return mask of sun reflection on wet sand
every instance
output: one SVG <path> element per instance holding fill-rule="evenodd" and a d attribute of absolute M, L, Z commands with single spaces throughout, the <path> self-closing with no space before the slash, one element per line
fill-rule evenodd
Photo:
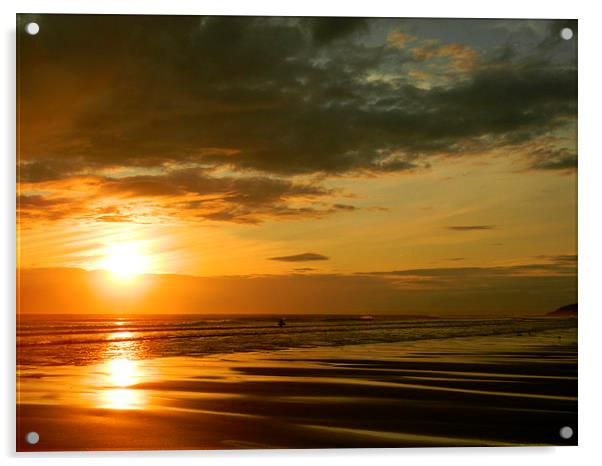
<path fill-rule="evenodd" d="M 102 391 L 100 400 L 99 407 L 117 410 L 140 409 L 146 406 L 146 398 L 142 392 L 131 389 L 125 388 L 123 389 L 110 389 Z"/>
<path fill-rule="evenodd" d="M 136 359 L 139 348 L 135 341 L 114 341 L 107 348 L 105 352 L 107 360 L 103 365 L 99 374 L 101 378 L 98 385 L 99 392 L 98 405 L 103 408 L 120 410 L 131 409 L 140 409 L 146 406 L 147 402 L 145 392 L 131 387 L 145 380 L 147 375 L 140 361 Z M 117 340 L 124 337 L 132 337 L 132 332 L 116 332 L 110 335 L 109 340 Z"/>
<path fill-rule="evenodd" d="M 130 387 L 140 382 L 143 378 L 144 374 L 138 361 L 122 358 L 119 358 L 106 361 L 102 375 L 105 383 L 100 386 L 99 399 L 99 406 L 104 408 L 115 409 L 140 409 L 146 405 L 146 398 L 144 392 Z"/>
<path fill-rule="evenodd" d="M 123 358 L 108 360 L 107 366 L 108 378 L 113 385 L 120 387 L 126 387 L 136 384 L 141 375 L 137 362 Z"/>

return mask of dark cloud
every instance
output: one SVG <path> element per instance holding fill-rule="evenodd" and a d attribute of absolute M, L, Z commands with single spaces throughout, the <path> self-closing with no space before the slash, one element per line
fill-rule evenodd
<path fill-rule="evenodd" d="M 164 175 L 148 176 L 137 176 L 107 179 L 103 185 L 103 189 L 107 194 L 116 193 L 131 196 L 164 196 L 191 193 L 201 195 L 221 195 L 233 202 L 251 205 L 275 203 L 290 197 L 317 197 L 332 194 L 332 191 L 315 184 L 300 184 L 285 180 L 260 176 L 250 177 L 214 176 L 198 169 L 190 169 L 168 172 Z"/>
<path fill-rule="evenodd" d="M 572 171 L 576 170 L 578 165 L 578 160 L 577 155 L 567 150 L 551 150 L 547 149 L 545 150 L 537 150 L 532 155 L 534 160 L 531 164 L 529 168 L 537 170 L 549 170 Z"/>
<path fill-rule="evenodd" d="M 85 164 L 80 164 L 73 158 L 48 158 L 40 157 L 36 160 L 28 161 L 24 161 L 18 165 L 18 177 L 20 182 L 30 183 L 34 183 L 60 179 L 72 173 L 85 167 Z"/>
<path fill-rule="evenodd" d="M 561 31 L 565 28 L 570 28 L 573 32 L 573 38 L 566 44 L 574 44 L 575 50 L 577 46 L 578 26 L 578 21 L 573 19 L 566 19 L 562 20 L 552 20 L 547 23 L 547 33 L 544 39 L 540 42 L 539 47 L 543 52 L 553 49 L 557 46 Z"/>
<path fill-rule="evenodd" d="M 50 194 L 27 196 L 21 196 L 18 208 L 25 218 L 33 216 L 44 219 L 57 219 L 71 216 L 75 218 L 84 214 L 88 218 L 106 222 L 132 221 L 147 222 L 144 214 L 128 215 L 126 211 L 130 211 L 136 206 L 148 212 L 148 216 L 162 218 L 157 213 L 172 217 L 195 218 L 217 221 L 256 224 L 271 219 L 317 218 L 327 215 L 354 211 L 356 207 L 346 204 L 331 204 L 321 200 L 336 194 L 333 190 L 325 188 L 317 183 L 307 182 L 302 183 L 265 176 L 217 176 L 200 169 L 166 171 L 161 175 L 125 176 L 116 178 L 104 177 L 87 177 L 86 181 L 89 187 L 87 191 L 77 190 L 73 195 L 58 197 Z M 112 200 L 113 204 L 110 211 L 101 206 Z M 80 187 L 84 182 L 78 179 Z"/>
<path fill-rule="evenodd" d="M 332 207 L 333 209 L 343 211 L 352 211 L 357 209 L 355 206 L 347 204 L 333 204 Z"/>
<path fill-rule="evenodd" d="M 572 264 L 576 264 L 578 260 L 578 256 L 576 254 L 572 255 L 539 255 L 534 257 L 538 259 L 542 259 L 558 263 Z"/>
<path fill-rule="evenodd" d="M 353 206 L 342 208 L 336 205 L 326 208 L 313 205 L 313 201 L 319 198 L 331 195 L 333 191 L 311 183 L 300 184 L 286 180 L 259 176 L 251 177 L 213 176 L 197 169 L 173 171 L 163 176 L 131 177 L 108 181 L 103 187 L 103 192 L 135 197 L 147 196 L 194 195 L 198 199 L 177 201 L 171 206 L 181 211 L 179 215 L 188 216 L 196 212 L 197 216 L 211 220 L 244 223 L 258 223 L 269 218 L 292 218 L 317 217 L 339 211 L 353 210 Z M 305 200 L 309 206 L 293 207 L 288 204 L 294 201 L 298 202 Z"/>
<path fill-rule="evenodd" d="M 297 173 L 340 173 L 362 170 L 380 172 L 408 170 L 422 166 L 420 156 L 443 152 L 460 154 L 467 150 L 466 140 L 486 140 L 486 144 L 502 145 L 518 138 L 529 139 L 553 129 L 576 116 L 576 71 L 572 67 L 536 59 L 477 67 L 456 84 L 428 89 L 416 88 L 406 76 L 395 86 L 363 77 L 401 68 L 409 57 L 397 49 L 345 39 L 350 33 L 368 34 L 367 23 L 379 24 L 378 20 L 208 17 L 41 16 L 44 29 L 44 44 L 29 37 L 20 42 L 22 160 L 36 160 L 29 168 L 31 179 L 55 176 L 90 166 L 158 166 L 167 162 L 196 162 L 231 166 L 286 175 Z M 54 120 L 58 126 L 50 133 L 43 131 L 43 121 Z M 69 86 L 62 87 L 57 80 L 67 77 Z M 50 106 L 58 98 L 65 104 Z M 458 51 L 450 45 L 445 50 Z M 304 31 L 309 27 L 311 39 Z"/>
<path fill-rule="evenodd" d="M 104 177 L 102 192 L 126 197 L 217 196 L 212 208 L 196 214 L 201 218 L 257 224 L 268 217 L 298 218 L 355 209 L 344 204 L 291 206 L 290 199 L 332 196 L 331 192 L 315 184 L 301 185 L 290 180 L 296 175 L 331 176 L 411 172 L 429 168 L 437 156 L 461 156 L 532 144 L 524 162 L 529 169 L 565 171 L 576 168 L 577 153 L 542 138 L 576 120 L 577 90 L 576 65 L 551 35 L 561 24 L 543 22 L 551 29 L 549 43 L 520 56 L 481 53 L 468 45 L 439 41 L 419 56 L 384 39 L 376 40 L 373 31 L 393 31 L 408 21 L 349 18 L 300 18 L 148 16 L 20 15 L 20 24 L 35 18 L 41 25 L 44 36 L 26 36 L 19 26 L 19 181 L 33 184 L 91 175 Z M 434 66 L 446 80 L 435 85 L 415 79 L 412 66 Z M 194 199 L 179 206 L 194 209 L 210 201 Z M 146 174 L 118 178 L 112 174 L 123 169 Z M 429 42 L 417 29 L 411 39 Z M 213 170 L 229 173 L 223 177 L 206 175 Z M 443 58 L 450 74 L 440 69 Z M 207 172 L 192 174 L 189 167 Z"/>
<path fill-rule="evenodd" d="M 447 226 L 446 228 L 450 230 L 457 231 L 464 231 L 485 230 L 491 230 L 496 228 L 495 226 L 489 225 L 455 225 L 453 226 Z"/>
<path fill-rule="evenodd" d="M 17 211 L 20 221 L 25 224 L 29 221 L 34 220 L 48 220 L 53 221 L 71 217 L 85 216 L 89 214 L 89 210 L 86 203 L 82 203 L 79 199 L 75 199 L 66 197 L 54 197 L 39 195 L 23 195 L 21 194 L 17 196 Z"/>
<path fill-rule="evenodd" d="M 328 257 L 321 254 L 313 253 L 303 253 L 299 254 L 286 256 L 274 257 L 268 259 L 271 260 L 276 261 L 291 262 L 319 261 L 329 260 Z"/>
<path fill-rule="evenodd" d="M 365 32 L 368 28 L 368 20 L 365 18 L 354 18 L 329 17 L 327 18 L 312 18 L 307 20 L 313 41 L 319 45 L 325 45 L 335 40 L 344 38 L 358 31 Z"/>

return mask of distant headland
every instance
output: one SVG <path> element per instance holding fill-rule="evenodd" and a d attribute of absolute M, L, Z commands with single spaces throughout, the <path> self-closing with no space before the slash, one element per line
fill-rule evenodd
<path fill-rule="evenodd" d="M 547 313 L 546 316 L 555 317 L 578 317 L 578 303 L 573 304 L 565 305 L 553 311 Z"/>

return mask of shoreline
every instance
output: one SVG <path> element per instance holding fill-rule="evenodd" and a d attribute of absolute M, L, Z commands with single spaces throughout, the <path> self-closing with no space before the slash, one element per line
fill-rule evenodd
<path fill-rule="evenodd" d="M 141 326 L 136 322 L 129 325 L 116 324 L 112 321 L 101 328 L 83 329 L 76 332 L 56 330 L 50 332 L 17 334 L 17 367 L 34 365 L 49 366 L 72 364 L 83 365 L 103 361 L 106 357 L 107 348 L 111 347 L 118 352 L 123 347 L 137 346 L 134 357 L 141 359 L 150 359 L 160 357 L 183 356 L 190 354 L 197 356 L 243 352 L 268 351 L 293 348 L 323 348 L 367 344 L 390 343 L 406 343 L 442 339 L 472 337 L 476 338 L 509 335 L 524 336 L 549 331 L 576 328 L 578 324 L 577 319 L 541 319 L 500 321 L 496 319 L 479 320 L 468 323 L 460 321 L 412 321 L 356 322 L 349 324 L 310 325 L 306 322 L 296 322 L 281 328 L 276 325 L 258 327 L 254 325 L 232 326 L 181 325 L 177 326 L 163 325 L 155 327 Z"/>
<path fill-rule="evenodd" d="M 556 431 L 565 424 L 577 429 L 576 328 L 545 332 L 531 337 L 501 336 L 475 337 L 313 348 L 300 348 L 132 361 L 139 373 L 122 381 L 101 365 L 85 366 L 37 367 L 20 371 L 17 440 L 18 451 L 175 449 L 308 448 L 531 445 L 575 445 L 578 439 L 562 440 Z M 30 429 L 40 432 L 40 444 L 31 447 L 22 440 Z M 131 434 L 144 431 L 144 438 Z"/>

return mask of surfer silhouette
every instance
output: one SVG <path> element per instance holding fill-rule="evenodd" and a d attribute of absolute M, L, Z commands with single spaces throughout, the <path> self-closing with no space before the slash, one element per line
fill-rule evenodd
<path fill-rule="evenodd" d="M 281 318 L 278 323 L 278 326 L 281 328 L 285 326 L 286 324 L 284 318 Z"/>

